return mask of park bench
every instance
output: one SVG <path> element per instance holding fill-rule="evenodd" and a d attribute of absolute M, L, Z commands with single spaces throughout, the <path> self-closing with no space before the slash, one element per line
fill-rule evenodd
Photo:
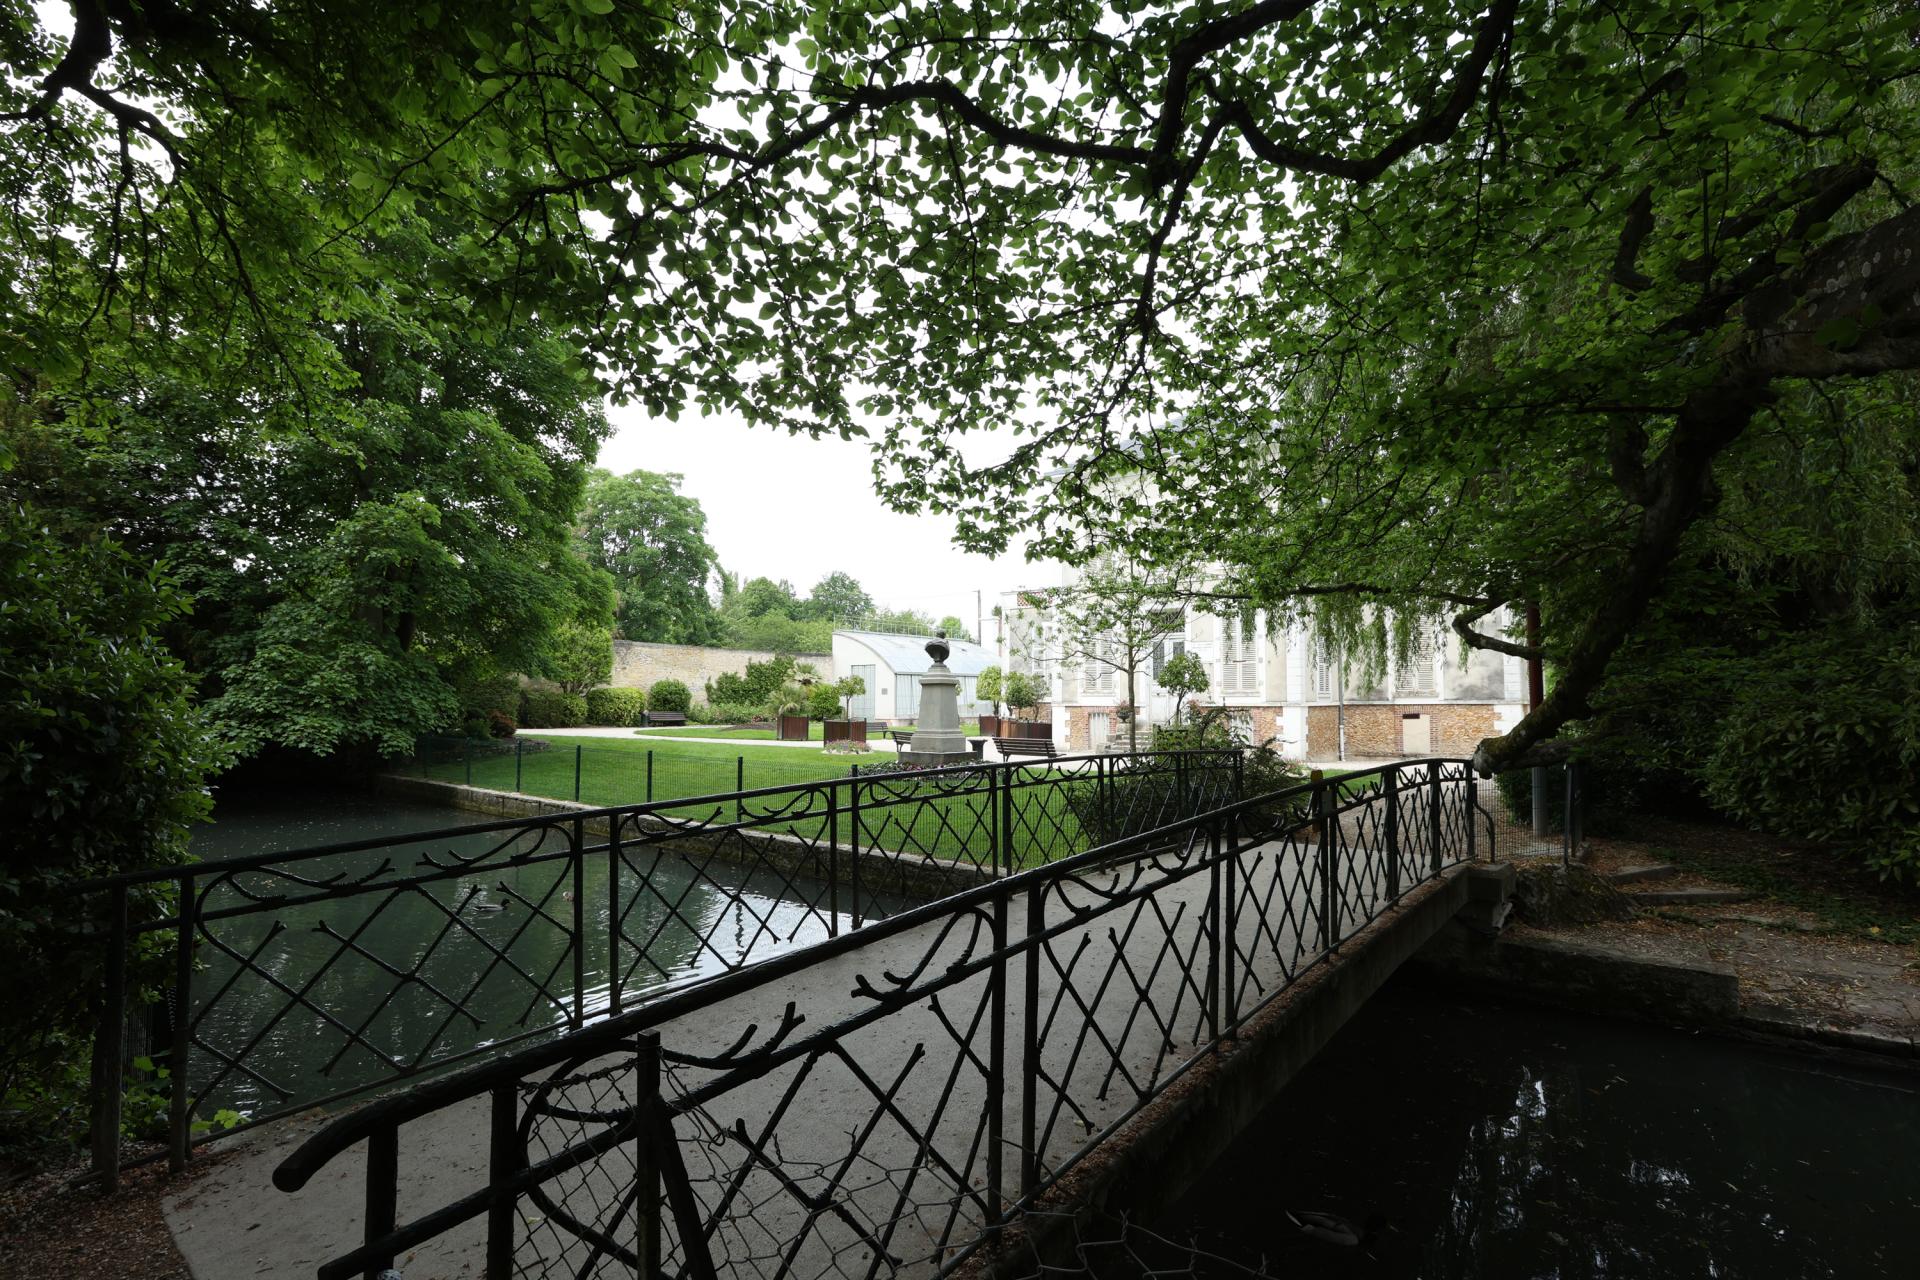
<path fill-rule="evenodd" d="M 1003 757 L 1009 759 L 1020 755 L 1034 756 L 1050 759 L 1057 758 L 1058 752 L 1053 742 L 1045 739 L 1011 738 L 995 736 L 993 740 L 997 749 Z"/>
<path fill-rule="evenodd" d="M 910 746 L 914 735 L 914 730 L 908 729 L 906 730 L 888 730 L 888 736 L 899 746 Z"/>
<path fill-rule="evenodd" d="M 658 726 L 678 726 L 687 724 L 687 716 L 684 712 L 674 711 L 648 711 L 644 713 L 646 722 L 649 727 Z"/>

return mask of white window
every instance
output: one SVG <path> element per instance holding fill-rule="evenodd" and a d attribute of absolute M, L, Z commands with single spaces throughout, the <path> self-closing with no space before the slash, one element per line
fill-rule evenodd
<path fill-rule="evenodd" d="M 1422 637 L 1415 642 L 1406 662 L 1397 674 L 1396 691 L 1399 697 L 1420 696 L 1432 696 L 1435 692 L 1435 648 L 1430 638 Z"/>
<path fill-rule="evenodd" d="M 1254 694 L 1258 692 L 1257 645 L 1251 618 L 1227 618 L 1222 620 L 1221 659 L 1221 693 L 1225 696 Z"/>
<path fill-rule="evenodd" d="M 1114 651 L 1110 641 L 1102 637 L 1089 642 L 1086 649 L 1086 660 L 1083 672 L 1083 684 L 1086 692 L 1092 694 L 1108 694 L 1112 692 L 1116 671 L 1109 659 L 1113 657 Z"/>

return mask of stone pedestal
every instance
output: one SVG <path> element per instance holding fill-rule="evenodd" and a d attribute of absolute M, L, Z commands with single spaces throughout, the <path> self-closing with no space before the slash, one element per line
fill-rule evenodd
<path fill-rule="evenodd" d="M 942 632 L 925 647 L 934 664 L 920 679 L 920 707 L 916 727 L 910 745 L 899 753 L 903 762 L 923 766 L 937 766 L 972 763 L 975 759 L 961 730 L 958 709 L 959 678 L 953 675 L 945 664 L 951 651 Z"/>

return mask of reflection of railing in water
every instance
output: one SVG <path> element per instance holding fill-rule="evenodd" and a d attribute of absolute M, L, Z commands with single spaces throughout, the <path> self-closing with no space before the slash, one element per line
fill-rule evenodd
<path fill-rule="evenodd" d="M 1464 761 L 1426 761 L 1382 767 L 1221 807 L 905 912 L 862 931 L 764 961 L 576 1032 L 371 1104 L 326 1126 L 280 1166 L 275 1184 L 294 1192 L 351 1145 L 369 1143 L 363 1243 L 319 1268 L 322 1278 L 369 1274 L 474 1222 L 451 1246 L 485 1257 L 486 1276 L 674 1276 L 944 1273 L 953 1269 L 1306 971 L 1420 885 L 1476 855 L 1476 783 Z M 486 1184 L 404 1225 L 397 1217 L 401 1135 L 416 1132 L 469 1143 L 467 1126 L 491 1130 Z M 411 1152 L 406 1167 L 433 1160 L 432 1150 Z"/>
<path fill-rule="evenodd" d="M 109 988 L 95 1054 L 103 1064 L 121 1061 L 128 962 L 171 972 L 162 994 L 175 1015 L 161 1037 L 170 1074 L 170 1155 L 184 1163 L 197 1114 L 240 1092 L 255 1101 L 249 1124 L 300 1110 L 622 1010 L 668 984 L 735 970 L 784 949 L 862 928 L 907 902 L 922 901 L 1089 847 L 1078 818 L 1149 826 L 1232 799 L 1240 772 L 1237 752 L 1190 752 L 1070 761 L 1055 767 L 1001 764 L 847 778 L 693 799 L 546 815 L 123 876 L 82 887 L 107 901 Z M 103 1087 L 94 1101 L 96 1130 L 118 1133 L 120 1091 Z M 112 1166 L 118 1148 L 99 1141 L 95 1159 Z M 313 1063 L 293 1079 L 285 1065 Z"/>

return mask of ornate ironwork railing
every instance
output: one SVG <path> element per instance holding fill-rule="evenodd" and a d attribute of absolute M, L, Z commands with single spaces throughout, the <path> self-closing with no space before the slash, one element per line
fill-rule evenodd
<path fill-rule="evenodd" d="M 167 1074 L 169 1151 L 178 1166 L 212 1110 L 228 1106 L 254 1124 L 619 1012 L 670 987 L 737 970 L 781 951 L 863 928 L 901 909 L 1090 848 L 1114 823 L 1151 826 L 1228 802 L 1237 792 L 1241 760 L 1237 752 L 1190 752 L 868 775 L 689 799 L 557 813 L 203 864 L 94 882 L 80 891 L 108 897 L 110 975 L 95 1061 L 121 1063 L 129 989 L 159 986 L 169 1018 L 154 1034 Z M 121 1071 L 99 1072 L 93 1124 L 101 1136 L 120 1132 Z M 111 1177 L 118 1143 L 101 1140 L 95 1156 Z"/>
<path fill-rule="evenodd" d="M 1394 765 L 1232 803 L 896 915 L 861 932 L 790 952 L 560 1038 L 367 1105 L 318 1131 L 276 1170 L 275 1184 L 294 1193 L 350 1146 L 368 1143 L 362 1241 L 318 1267 L 321 1278 L 374 1275 L 402 1254 L 431 1275 L 483 1263 L 487 1277 L 940 1275 L 955 1268 L 1301 975 L 1413 889 L 1476 855 L 1476 783 L 1463 760 Z M 403 1223 L 398 1215 L 403 1170 L 445 1170 L 441 1148 L 473 1150 L 487 1132 L 487 1165 L 477 1184 L 432 1184 L 441 1206 Z M 436 1202 L 409 1182 L 408 1205 Z"/>

